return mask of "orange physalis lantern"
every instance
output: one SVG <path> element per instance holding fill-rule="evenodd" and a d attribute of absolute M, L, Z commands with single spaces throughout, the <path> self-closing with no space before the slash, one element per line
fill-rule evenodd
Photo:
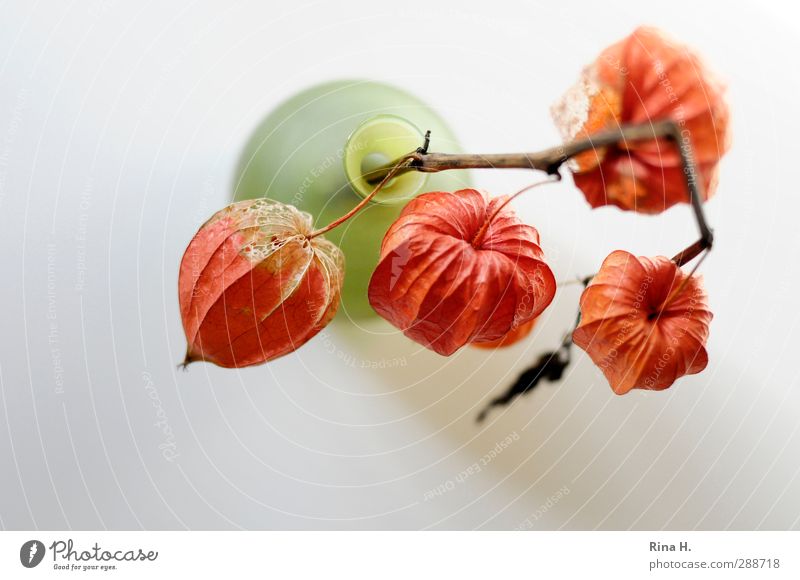
<path fill-rule="evenodd" d="M 672 261 L 662 256 L 652 258 L 636 257 L 626 251 L 615 251 L 607 257 L 580 299 L 580 323 L 573 334 L 573 342 L 586 352 L 606 376 L 614 392 L 621 395 L 633 389 L 662 390 L 668 388 L 679 378 L 685 375 L 698 373 L 706 367 L 708 360 L 706 345 L 712 313 L 708 310 L 707 296 L 699 277 L 688 275 Z"/>
<path fill-rule="evenodd" d="M 584 70 L 580 80 L 553 106 L 552 113 L 565 141 L 580 139 L 602 131 L 616 129 L 623 125 L 645 124 L 670 119 L 677 123 L 681 136 L 680 146 L 691 151 L 708 198 L 716 189 L 718 161 L 730 146 L 729 111 L 725 98 L 725 88 L 707 68 L 698 55 L 655 28 L 641 26 L 629 36 L 604 50 L 596 60 Z M 675 145 L 662 138 L 625 142 L 583 153 L 571 161 L 575 184 L 579 187 L 592 207 L 615 205 L 623 209 L 646 213 L 658 213 L 677 203 L 689 201 L 681 159 Z"/>
<path fill-rule="evenodd" d="M 312 228 L 311 216 L 292 207 L 266 198 L 234 203 L 217 213 L 201 227 L 185 251 L 179 273 L 179 298 L 184 329 L 188 344 L 185 363 L 203 360 L 225 367 L 242 367 L 266 362 L 296 350 L 328 324 L 336 313 L 343 279 L 344 259 L 338 247 L 320 236 L 309 238 Z"/>
<path fill-rule="evenodd" d="M 433 192 L 424 194 L 409 202 L 383 239 L 379 263 L 369 284 L 369 299 L 374 309 L 411 339 L 443 355 L 450 355 L 466 344 L 487 343 L 502 340 L 511 333 L 529 331 L 526 325 L 542 312 L 554 297 L 556 286 L 552 272 L 544 260 L 537 230 L 521 222 L 506 204 L 508 196 L 490 199 L 486 194 L 473 189 L 452 192 Z"/>

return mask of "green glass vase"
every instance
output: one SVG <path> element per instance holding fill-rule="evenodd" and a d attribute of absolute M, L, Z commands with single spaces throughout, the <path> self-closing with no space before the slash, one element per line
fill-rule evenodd
<path fill-rule="evenodd" d="M 460 148 L 451 130 L 436 112 L 416 97 L 394 86 L 368 81 L 346 80 L 325 83 L 307 89 L 285 101 L 267 115 L 250 137 L 241 155 L 234 183 L 234 200 L 267 197 L 293 205 L 313 215 L 317 228 L 326 225 L 347 212 L 372 190 L 372 186 L 363 179 L 363 174 L 423 145 L 424 131 L 431 130 L 430 151 L 460 152 Z M 346 257 L 346 271 L 341 308 L 351 320 L 375 315 L 367 299 L 368 282 L 377 263 L 381 241 L 386 231 L 410 198 L 425 191 L 461 189 L 469 186 L 467 172 L 428 173 L 408 172 L 391 180 L 370 205 L 350 220 L 325 235 L 341 247 Z"/>

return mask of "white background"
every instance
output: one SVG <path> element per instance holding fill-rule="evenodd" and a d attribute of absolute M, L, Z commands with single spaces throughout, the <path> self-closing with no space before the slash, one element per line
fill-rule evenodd
<path fill-rule="evenodd" d="M 4 2 L 0 24 L 0 522 L 4 528 L 83 529 L 284 528 L 781 529 L 800 527 L 800 402 L 797 293 L 800 274 L 798 222 L 798 19 L 767 3 L 668 2 L 446 2 Z M 579 289 L 564 287 L 530 339 L 503 352 L 465 350 L 447 360 L 419 348 L 383 324 L 357 330 L 343 320 L 292 356 L 242 372 L 195 364 L 185 373 L 176 370 L 185 346 L 177 304 L 177 268 L 183 250 L 199 224 L 228 201 L 239 149 L 261 116 L 296 91 L 329 78 L 367 78 L 397 83 L 439 108 L 470 152 L 535 150 L 558 143 L 547 109 L 601 49 L 643 23 L 655 24 L 698 48 L 729 84 L 735 143 L 722 165 L 721 187 L 707 209 L 719 243 L 703 268 L 714 314 L 707 370 L 663 392 L 614 396 L 599 371 L 582 355 L 561 384 L 543 386 L 478 427 L 473 420 L 479 409 L 543 351 L 555 346 L 573 317 Z M 568 180 L 514 202 L 523 218 L 538 227 L 558 280 L 592 273 L 610 251 L 621 248 L 644 255 L 675 253 L 697 235 L 687 206 L 653 218 L 606 209 L 592 211 Z M 532 181 L 528 172 L 476 172 L 475 183 L 500 195 Z M 399 357 L 408 363 L 397 369 L 360 369 L 346 365 Z M 516 440 L 470 476 L 462 475 L 509 435 Z M 161 415 L 172 436 L 155 425 Z M 165 459 L 165 442 L 178 456 Z"/>

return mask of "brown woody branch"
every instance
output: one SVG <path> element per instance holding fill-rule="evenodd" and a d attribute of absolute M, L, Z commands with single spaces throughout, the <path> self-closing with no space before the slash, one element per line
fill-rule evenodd
<path fill-rule="evenodd" d="M 704 194 L 702 181 L 693 159 L 691 142 L 682 136 L 679 126 L 672 119 L 657 122 L 623 126 L 616 129 L 600 133 L 556 147 L 533 153 L 467 154 L 439 153 L 427 152 L 427 147 L 422 147 L 409 155 L 407 164 L 398 170 L 397 161 L 387 164 L 365 175 L 368 182 L 375 183 L 385 179 L 389 173 L 398 174 L 410 171 L 430 173 L 454 169 L 503 168 L 531 169 L 543 171 L 549 174 L 557 174 L 561 166 L 568 160 L 584 152 L 622 143 L 644 141 L 660 138 L 668 139 L 679 151 L 691 203 L 700 234 L 700 239 L 677 254 L 673 259 L 679 266 L 686 264 L 704 251 L 710 250 L 713 244 L 713 232 L 708 225 L 703 209 Z"/>

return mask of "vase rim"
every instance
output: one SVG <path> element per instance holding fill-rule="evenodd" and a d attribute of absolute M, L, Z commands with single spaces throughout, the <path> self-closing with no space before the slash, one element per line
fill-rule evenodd
<path fill-rule="evenodd" d="M 354 177 L 349 155 L 351 154 L 353 141 L 367 128 L 381 121 L 385 121 L 398 126 L 404 126 L 412 132 L 417 145 L 411 147 L 405 152 L 409 152 L 422 145 L 424 140 L 424 134 L 418 126 L 403 116 L 391 113 L 378 113 L 363 120 L 348 136 L 345 143 L 342 161 L 345 173 L 350 185 L 357 195 L 364 197 L 370 193 L 372 189 L 363 179 L 362 174 Z M 387 205 L 395 205 L 406 202 L 417 194 L 423 188 L 427 181 L 427 173 L 414 172 L 403 175 L 407 184 L 407 190 L 396 196 L 389 198 L 377 196 L 372 200 L 376 203 Z M 399 153 L 391 156 L 387 155 L 387 162 L 404 154 Z M 394 179 L 385 187 L 384 192 L 392 186 Z M 361 172 L 361 162 L 357 170 Z"/>

